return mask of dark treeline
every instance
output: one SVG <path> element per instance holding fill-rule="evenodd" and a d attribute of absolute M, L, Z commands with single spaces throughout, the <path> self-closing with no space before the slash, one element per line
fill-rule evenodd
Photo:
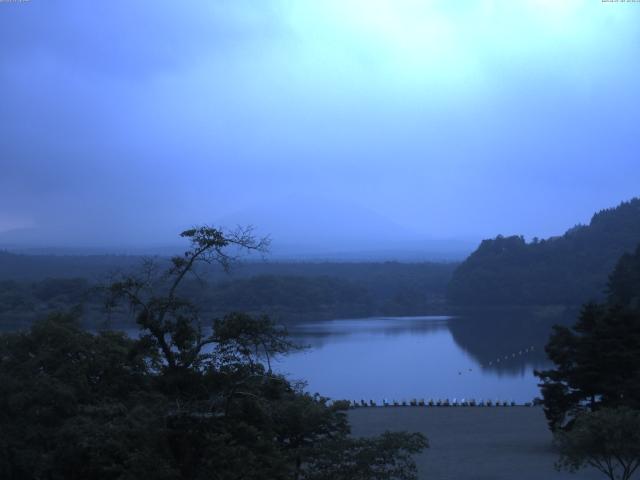
<path fill-rule="evenodd" d="M 0 251 L 0 280 L 35 281 L 45 278 L 84 278 L 94 281 L 103 277 L 113 271 L 118 270 L 135 268 L 140 262 L 140 256 L 112 255 L 89 255 L 85 256 L 65 255 L 35 255 L 17 254 L 6 251 Z"/>
<path fill-rule="evenodd" d="M 394 261 L 378 262 L 288 261 L 270 261 L 267 257 L 266 261 L 241 261 L 234 264 L 229 272 L 218 270 L 207 271 L 202 273 L 207 280 L 216 281 L 265 275 L 314 277 L 331 276 L 376 285 L 375 294 L 385 290 L 384 279 L 392 276 L 396 279 L 423 277 L 426 286 L 443 290 L 452 272 L 458 264 L 454 262 L 401 262 Z M 138 267 L 143 256 L 137 255 L 29 255 L 0 250 L 0 280 L 38 281 L 44 278 L 85 278 L 91 281 L 103 280 L 107 276 L 124 271 L 129 271 Z M 169 257 L 153 256 L 160 263 L 169 261 Z"/>
<path fill-rule="evenodd" d="M 609 279 L 605 300 L 599 303 L 589 302 L 583 306 L 576 322 L 571 327 L 556 325 L 545 350 L 553 364 L 552 368 L 536 372 L 541 381 L 544 409 L 549 426 L 554 433 L 556 447 L 561 455 L 556 467 L 576 471 L 588 466 L 596 469 L 612 480 L 630 480 L 640 466 L 640 245 L 633 253 L 627 253 L 621 257 Z"/>
<path fill-rule="evenodd" d="M 330 402 L 327 398 L 307 393 L 301 384 L 292 383 L 271 369 L 272 358 L 298 350 L 281 327 L 265 316 L 253 317 L 244 313 L 230 313 L 217 320 L 206 319 L 180 288 L 198 264 L 214 263 L 227 267 L 226 249 L 234 244 L 251 251 L 263 251 L 266 243 L 249 235 L 222 232 L 206 226 L 181 233 L 191 241 L 191 249 L 160 266 L 146 261 L 134 272 L 118 276 L 105 290 L 109 306 L 121 305 L 133 314 L 139 334 L 132 338 L 118 331 L 87 332 L 79 326 L 79 309 L 66 313 L 53 313 L 24 332 L 0 333 L 0 478 L 17 480 L 132 479 L 183 480 L 217 479 L 224 480 L 416 480 L 417 471 L 413 456 L 428 446 L 426 438 L 420 433 L 388 432 L 375 437 L 357 438 L 351 436 L 344 401 Z"/>
<path fill-rule="evenodd" d="M 251 266 L 251 270 L 257 274 L 251 277 L 235 278 L 220 281 L 212 285 L 203 301 L 208 300 L 210 308 L 226 311 L 238 310 L 255 312 L 264 311 L 285 320 L 312 318 L 358 317 L 380 315 L 414 315 L 443 312 L 445 302 L 446 286 L 456 265 L 445 263 L 404 263 L 388 262 L 380 263 L 263 264 Z"/>
<path fill-rule="evenodd" d="M 261 262 L 235 264 L 229 273 L 205 271 L 187 280 L 182 288 L 195 298 L 199 307 L 213 315 L 220 315 L 230 311 L 241 311 L 269 314 L 281 321 L 287 322 L 344 317 L 359 317 L 381 315 L 416 315 L 428 313 L 439 313 L 444 310 L 446 286 L 456 265 L 451 263 L 308 263 L 302 262 L 280 263 Z M 49 311 L 83 304 L 87 320 L 103 318 L 102 309 L 104 297 L 99 290 L 117 272 L 129 271 L 141 262 L 141 257 L 101 256 L 76 257 L 34 256 L 0 253 L 0 317 L 5 325 L 26 324 Z M 156 258 L 158 265 L 163 266 L 168 259 Z M 112 318 L 118 323 L 120 317 Z"/>
<path fill-rule="evenodd" d="M 232 272 L 232 276 L 212 285 L 214 291 L 211 297 L 213 304 L 221 305 L 223 310 L 236 309 L 253 311 L 264 309 L 273 314 L 290 318 L 292 314 L 318 314 L 322 317 L 384 315 L 411 315 L 442 311 L 445 302 L 446 287 L 457 264 L 424 262 L 418 263 L 385 262 L 379 263 L 342 263 L 325 262 L 321 263 L 261 263 L 240 265 Z"/>
<path fill-rule="evenodd" d="M 640 245 L 633 254 L 626 254 L 621 257 L 609 279 L 605 301 L 601 303 L 588 303 L 583 306 L 575 324 L 570 327 L 557 325 L 545 350 L 557 368 L 537 373 L 543 381 L 542 392 L 545 398 L 545 412 L 552 429 L 560 428 L 581 412 L 597 410 L 602 407 L 628 406 L 636 409 L 640 409 Z"/>
<path fill-rule="evenodd" d="M 609 274 L 622 254 L 633 251 L 640 240 L 640 199 L 635 198 L 614 208 L 600 211 L 593 216 L 589 225 L 579 225 L 569 230 L 562 236 L 528 242 L 521 236 L 502 237 L 483 241 L 479 247 L 454 273 L 448 289 L 448 297 L 452 304 L 481 306 L 494 305 L 579 305 L 591 299 L 601 299 Z"/>

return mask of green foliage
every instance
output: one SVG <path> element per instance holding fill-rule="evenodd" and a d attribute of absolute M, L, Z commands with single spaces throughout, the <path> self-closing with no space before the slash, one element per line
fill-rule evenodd
<path fill-rule="evenodd" d="M 476 251 L 465 260 L 454 273 L 448 289 L 449 300 L 457 305 L 579 305 L 591 299 L 598 299 L 605 286 L 608 275 L 618 259 L 623 253 L 633 251 L 640 241 L 640 198 L 635 198 L 616 207 L 596 213 L 588 226 L 578 226 L 571 229 L 562 236 L 526 243 L 523 237 L 517 236 L 506 237 L 500 236 L 493 240 L 484 240 Z"/>
<path fill-rule="evenodd" d="M 243 313 L 235 312 L 214 321 L 213 328 L 214 333 L 212 337 L 218 347 L 219 353 L 224 356 L 225 361 L 253 365 L 259 363 L 263 358 L 267 361 L 268 371 L 271 372 L 271 355 L 285 354 L 299 348 L 288 340 L 286 329 L 279 327 L 267 316 L 262 316 L 255 318 Z"/>
<path fill-rule="evenodd" d="M 92 282 L 114 269 L 124 269 L 136 267 L 139 262 L 139 257 L 124 255 L 53 255 L 41 254 L 31 255 L 10 253 L 6 251 L 0 251 L 0 281 L 9 279 L 24 282 L 30 282 L 39 281 L 44 278 L 85 278 Z"/>
<path fill-rule="evenodd" d="M 250 319 L 235 316 L 229 317 L 209 360 L 180 372 L 153 367 L 158 358 L 143 340 L 133 340 L 116 333 L 91 334 L 79 328 L 75 319 L 59 315 L 35 325 L 30 332 L 5 334 L 0 337 L 0 478 L 98 479 L 143 478 L 175 479 L 218 478 L 228 479 L 325 478 L 320 474 L 330 466 L 334 470 L 360 472 L 358 478 L 415 479 L 415 469 L 411 456 L 422 449 L 425 440 L 420 436 L 398 434 L 370 440 L 352 440 L 342 404 L 330 405 L 324 397 L 312 396 L 290 385 L 284 378 L 267 373 L 264 366 L 241 356 L 229 357 L 228 344 L 247 345 L 246 338 L 259 338 L 260 332 L 267 333 L 264 319 L 256 322 L 255 329 L 250 328 Z"/>
<path fill-rule="evenodd" d="M 230 311 L 242 311 L 257 315 L 267 314 L 287 323 L 308 320 L 361 317 L 387 315 L 421 315 L 427 313 L 445 313 L 444 293 L 455 264 L 420 263 L 408 264 L 391 262 L 383 263 L 286 263 L 256 262 L 232 264 L 231 275 L 222 276 L 221 272 L 199 269 L 198 276 L 189 275 L 181 283 L 180 294 L 188 296 L 194 305 L 210 316 L 221 316 Z M 99 293 L 100 279 L 91 277 L 93 270 L 103 268 L 103 278 L 110 269 L 102 265 L 102 257 L 53 257 L 60 263 L 52 265 L 49 257 L 32 257 L 0 253 L 0 278 L 17 278 L 13 280 L 0 281 L 0 320 L 4 325 L 17 323 L 30 324 L 34 319 L 43 317 L 52 309 L 67 309 L 81 303 L 85 308 L 84 321 L 91 327 L 99 326 L 103 320 L 103 298 Z M 154 258 L 155 269 L 164 270 L 186 264 L 186 257 L 180 256 L 173 259 Z M 138 271 L 126 263 L 134 258 L 139 264 L 140 257 L 113 257 L 114 269 L 122 265 L 121 271 Z M 110 317 L 112 325 L 125 325 L 129 318 L 127 311 L 113 310 Z M 43 280 L 20 280 L 21 267 L 30 269 L 30 276 L 37 276 L 38 272 L 52 276 Z M 235 255 L 229 255 L 230 266 Z M 74 277 L 85 274 L 84 278 Z M 11 262 L 14 257 L 20 260 Z"/>
<path fill-rule="evenodd" d="M 226 233 L 211 227 L 203 226 L 184 231 L 179 235 L 190 240 L 191 248 L 181 256 L 172 257 L 168 268 L 163 273 L 152 259 L 146 259 L 139 275 L 124 275 L 108 288 L 110 296 L 107 302 L 109 307 L 123 301 L 128 304 L 130 311 L 136 314 L 136 321 L 143 333 L 143 340 L 154 349 L 164 362 L 164 367 L 170 370 L 181 371 L 200 364 L 209 358 L 203 352 L 204 347 L 215 342 L 215 337 L 204 333 L 199 311 L 191 300 L 182 295 L 181 286 L 188 274 L 197 276 L 197 265 L 203 263 L 216 263 L 227 269 L 233 258 L 225 248 L 234 246 L 238 251 L 253 251 L 264 252 L 268 245 L 267 239 L 255 239 L 251 234 L 251 229 L 239 229 L 234 232 Z"/>
<path fill-rule="evenodd" d="M 19 283 L 14 281 L 7 280 L 0 282 L 0 312 L 9 312 L 17 310 L 31 310 L 33 305 L 33 301 L 31 297 Z"/>
<path fill-rule="evenodd" d="M 640 409 L 640 311 L 637 307 L 636 296 L 628 292 L 640 292 L 640 247 L 635 254 L 622 256 L 611 277 L 609 288 L 609 302 L 605 304 L 587 304 L 583 308 L 578 321 L 572 328 L 556 327 L 546 347 L 546 352 L 555 365 L 554 369 L 536 373 L 543 382 L 541 386 L 544 399 L 545 411 L 552 431 L 571 425 L 572 419 L 583 412 L 596 410 L 603 407 L 627 406 Z"/>
<path fill-rule="evenodd" d="M 87 280 L 79 278 L 63 279 L 57 279 L 49 278 L 33 284 L 33 294 L 39 300 L 45 302 L 50 302 L 56 300 L 60 302 L 68 304 L 73 303 L 81 303 L 86 295 L 89 288 Z"/>
<path fill-rule="evenodd" d="M 414 477 L 417 473 L 415 465 L 411 460 L 411 456 L 428 447 L 428 443 L 424 437 L 418 434 L 384 432 L 380 437 L 355 439 L 346 437 L 325 446 L 316 450 L 310 462 L 306 464 L 301 478 L 305 480 L 388 480 Z"/>
<path fill-rule="evenodd" d="M 634 310 L 640 310 L 640 244 L 634 253 L 627 253 L 622 256 L 609 279 L 608 292 L 608 302 L 613 305 L 621 305 Z"/>
<path fill-rule="evenodd" d="M 640 465 L 640 411 L 623 407 L 613 409 L 607 408 L 590 413 L 584 413 L 577 417 L 573 426 L 570 431 L 557 433 L 555 437 L 560 453 L 560 458 L 557 464 L 557 468 L 576 471 L 587 466 L 591 466 L 599 470 L 611 480 L 629 480 Z"/>
<path fill-rule="evenodd" d="M 90 289 L 87 280 L 78 278 L 48 278 L 35 282 L 20 282 L 13 280 L 0 281 L 0 313 L 6 312 L 11 313 L 22 311 L 34 311 L 38 305 L 47 310 L 63 307 L 71 307 L 84 302 L 90 293 Z"/>
<path fill-rule="evenodd" d="M 78 313 L 53 315 L 27 332 L 0 334 L 0 477 L 15 480 L 135 479 L 148 478 L 167 480 L 213 478 L 223 480 L 308 479 L 341 478 L 405 480 L 415 479 L 415 466 L 411 456 L 426 447 L 426 440 L 419 434 L 388 434 L 372 439 L 351 439 L 343 402 L 332 404 L 324 397 L 310 395 L 269 369 L 270 358 L 295 348 L 269 318 L 236 313 L 204 325 L 201 314 L 181 292 L 181 284 L 199 262 L 217 262 L 226 267 L 232 258 L 224 249 L 232 245 L 246 249 L 261 248 L 262 243 L 245 234 L 231 235 L 206 227 L 183 232 L 193 245 L 183 256 L 174 258 L 166 271 L 160 273 L 152 262 L 147 262 L 137 276 L 124 276 L 110 286 L 110 303 L 125 302 L 135 316 L 142 333 L 136 340 L 115 332 L 89 333 L 79 327 Z"/>
<path fill-rule="evenodd" d="M 4 334 L 0 339 L 0 425 L 1 437 L 0 470 L 2 478 L 54 478 L 110 478 L 87 475 L 83 477 L 81 465 L 87 454 L 76 456 L 70 454 L 70 449 L 80 452 L 85 445 L 89 450 L 97 435 L 107 435 L 102 426 L 131 415 L 138 396 L 148 393 L 147 367 L 143 358 L 132 353 L 133 341 L 120 334 L 108 333 L 93 335 L 78 328 L 76 315 L 53 315 L 46 320 L 35 325 L 29 333 Z M 113 453 L 105 449 L 100 454 L 109 456 Z M 84 435 L 91 424 L 92 435 Z M 149 406 L 155 402 L 147 399 Z M 77 466 L 77 474 L 72 472 Z"/>
<path fill-rule="evenodd" d="M 374 303 L 371 293 L 364 287 L 347 280 L 328 276 L 314 277 L 261 275 L 244 279 L 222 282 L 207 291 L 208 297 L 205 301 L 210 302 L 211 307 L 223 310 L 268 311 L 283 315 L 299 313 L 318 313 L 350 315 L 371 315 L 374 310 Z"/>

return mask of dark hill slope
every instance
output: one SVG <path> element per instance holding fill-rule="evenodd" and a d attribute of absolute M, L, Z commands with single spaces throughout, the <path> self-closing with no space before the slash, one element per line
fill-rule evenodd
<path fill-rule="evenodd" d="M 448 297 L 450 302 L 457 305 L 545 305 L 554 304 L 577 305 L 591 299 L 600 299 L 604 293 L 608 277 L 621 255 L 633 251 L 640 242 L 640 198 L 635 198 L 614 208 L 602 210 L 593 216 L 589 225 L 579 225 L 567 231 L 563 236 L 527 242 L 520 236 L 502 237 L 483 241 L 475 252 L 470 255 L 455 271 L 448 288 Z"/>

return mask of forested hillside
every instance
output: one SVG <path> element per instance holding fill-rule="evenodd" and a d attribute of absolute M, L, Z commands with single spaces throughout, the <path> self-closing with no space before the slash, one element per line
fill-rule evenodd
<path fill-rule="evenodd" d="M 484 240 L 477 249 L 454 272 L 448 290 L 448 300 L 455 305 L 546 305 L 554 304 L 577 305 L 592 299 L 600 299 L 604 294 L 608 276 L 622 254 L 633 251 L 640 242 L 640 198 L 635 198 L 614 208 L 603 210 L 595 214 L 588 225 L 579 225 L 569 230 L 562 236 L 528 242 L 521 236 L 499 237 L 492 240 Z"/>
<path fill-rule="evenodd" d="M 204 270 L 184 282 L 183 293 L 211 316 L 220 316 L 232 311 L 267 313 L 280 321 L 290 322 L 331 318 L 348 318 L 381 315 L 417 315 L 442 312 L 445 307 L 446 286 L 456 265 L 448 263 L 357 263 L 301 262 L 281 263 L 258 262 L 236 264 L 228 275 L 221 269 Z M 138 257 L 116 256 L 27 256 L 0 252 L 0 329 L 29 323 L 53 310 L 64 310 L 77 305 L 83 305 L 86 319 L 93 319 L 92 324 L 104 320 L 104 297 L 99 286 L 106 284 L 114 272 L 136 270 L 144 259 Z M 127 312 L 109 318 L 120 324 Z M 169 260 L 161 257 L 154 260 L 161 267 Z"/>

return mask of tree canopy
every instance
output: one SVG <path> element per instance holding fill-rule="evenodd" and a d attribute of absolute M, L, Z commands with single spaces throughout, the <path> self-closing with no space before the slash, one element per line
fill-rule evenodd
<path fill-rule="evenodd" d="M 640 409 L 640 309 L 637 301 L 640 290 L 640 245 L 633 254 L 622 255 L 610 278 L 607 302 L 601 304 L 589 303 L 584 306 L 576 324 L 571 328 L 556 326 L 545 350 L 556 368 L 536 373 L 542 380 L 541 388 L 544 398 L 545 412 L 551 428 L 555 430 L 571 425 L 573 419 L 581 413 L 607 407 L 627 406 Z"/>
<path fill-rule="evenodd" d="M 630 409 L 626 407 L 613 408 L 607 408 L 594 412 L 582 414 L 578 417 L 570 431 L 558 433 L 556 437 L 556 444 L 560 452 L 560 457 L 556 467 L 574 472 L 586 466 L 590 466 L 600 471 L 611 480 L 629 480 L 640 466 L 640 411 Z"/>
<path fill-rule="evenodd" d="M 90 333 L 78 326 L 80 311 L 54 314 L 27 331 L 0 335 L 0 477 L 14 480 L 39 479 L 210 479 L 262 479 L 328 480 L 344 479 L 413 480 L 417 472 L 412 457 L 428 445 L 422 434 L 388 433 L 378 437 L 360 439 L 351 437 L 343 402 L 330 402 L 328 398 L 307 393 L 302 385 L 293 384 L 270 369 L 270 358 L 295 348 L 283 330 L 266 317 L 257 318 L 243 313 L 231 313 L 219 319 L 205 320 L 181 289 L 185 277 L 197 273 L 196 264 L 215 261 L 226 268 L 233 257 L 227 248 L 262 249 L 266 245 L 246 231 L 230 234 L 204 226 L 182 233 L 192 244 L 182 257 L 174 257 L 168 269 L 162 272 L 150 261 L 137 273 L 120 277 L 108 288 L 111 307 L 123 301 L 135 316 L 141 334 L 135 339 L 113 331 Z"/>
<path fill-rule="evenodd" d="M 484 240 L 480 245 L 454 272 L 448 288 L 448 300 L 455 305 L 580 305 L 589 300 L 600 300 L 609 274 L 622 254 L 632 252 L 640 241 L 640 198 L 635 198 L 614 208 L 603 210 L 593 215 L 589 225 L 579 225 L 569 230 L 562 236 L 528 242 L 521 236 L 499 236 L 492 240 Z"/>

